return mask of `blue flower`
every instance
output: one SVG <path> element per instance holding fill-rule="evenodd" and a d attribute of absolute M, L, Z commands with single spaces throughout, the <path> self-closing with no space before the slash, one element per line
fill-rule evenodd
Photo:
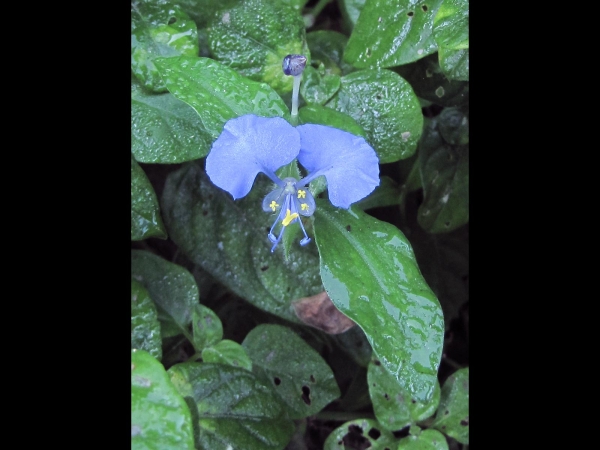
<path fill-rule="evenodd" d="M 286 229 L 291 223 L 298 222 L 304 234 L 299 245 L 306 245 L 311 241 L 305 230 L 300 216 L 311 217 L 316 207 L 313 196 L 306 187 L 311 181 L 320 176 L 326 177 L 330 202 L 335 206 L 348 209 L 351 204 L 367 196 L 379 185 L 379 161 L 373 148 L 362 138 L 345 131 L 323 125 L 309 124 L 294 127 L 280 117 L 268 118 L 252 115 L 245 115 L 229 120 L 225 125 L 223 131 L 214 143 L 206 161 L 206 172 L 214 184 L 230 193 L 235 200 L 248 194 L 259 171 L 265 174 L 278 186 L 262 201 L 262 210 L 278 214 L 267 236 L 273 244 L 271 251 L 275 250 Z M 300 180 L 290 177 L 282 180 L 275 174 L 276 170 L 296 159 L 308 171 L 308 175 Z M 273 233 L 278 223 L 282 226 L 278 236 Z"/>

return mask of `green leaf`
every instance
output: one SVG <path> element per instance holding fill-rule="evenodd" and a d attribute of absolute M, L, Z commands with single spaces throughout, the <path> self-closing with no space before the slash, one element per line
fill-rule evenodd
<path fill-rule="evenodd" d="M 326 107 L 314 104 L 310 104 L 299 109 L 299 118 L 300 124 L 312 123 L 324 125 L 344 130 L 358 136 L 366 137 L 367 135 L 363 128 L 349 115 Z"/>
<path fill-rule="evenodd" d="M 420 225 L 427 231 L 431 233 L 449 232 L 467 223 L 469 219 L 469 145 L 451 145 L 445 142 L 438 128 L 439 120 L 434 118 L 426 124 L 422 141 L 420 145 L 419 158 L 424 198 L 423 202 L 419 207 L 417 218 Z"/>
<path fill-rule="evenodd" d="M 132 154 L 131 159 L 131 240 L 142 240 L 151 237 L 158 237 L 166 240 L 167 236 L 161 217 L 157 198 L 153 188 L 149 180 L 143 170 L 137 163 Z"/>
<path fill-rule="evenodd" d="M 342 77 L 340 90 L 326 106 L 347 114 L 354 118 L 364 129 L 367 133 L 367 141 L 373 146 L 377 153 L 381 163 L 387 163 L 407 158 L 414 154 L 422 131 L 423 119 L 420 103 L 409 83 L 394 72 L 386 70 L 361 70 Z"/>
<path fill-rule="evenodd" d="M 441 307 L 437 299 L 421 275 L 410 244 L 402 232 L 395 227 L 352 208 L 348 210 L 334 208 L 324 201 L 318 201 L 315 216 L 315 236 L 321 259 L 320 270 L 324 287 L 337 308 L 357 323 L 364 331 L 382 365 L 396 377 L 400 386 L 418 401 L 428 400 L 433 395 L 443 345 L 444 325 Z"/>
<path fill-rule="evenodd" d="M 341 85 L 340 76 L 335 74 L 321 74 L 319 70 L 309 66 L 304 69 L 302 83 L 300 87 L 300 93 L 305 101 L 310 104 L 317 104 L 321 105 L 328 101 L 339 89 Z"/>
<path fill-rule="evenodd" d="M 223 9 L 232 7 L 242 1 L 240 0 L 177 0 L 177 2 L 181 7 L 196 23 L 199 29 L 207 26 L 210 20 L 215 13 Z"/>
<path fill-rule="evenodd" d="M 394 70 L 410 83 L 417 96 L 421 98 L 442 106 L 455 106 L 468 104 L 469 98 L 469 83 L 465 81 L 453 80 L 449 80 L 440 67 L 438 60 L 438 54 L 433 54 L 414 63 L 394 68 Z"/>
<path fill-rule="evenodd" d="M 158 321 L 156 308 L 154 303 L 150 297 L 148 291 L 140 283 L 135 280 L 131 280 L 131 348 L 143 349 L 159 360 L 163 357 L 162 356 L 160 325 Z"/>
<path fill-rule="evenodd" d="M 442 0 L 367 0 L 349 39 L 344 55 L 344 60 L 358 68 L 393 67 L 413 62 L 437 51 L 437 45 L 433 36 L 433 21 Z"/>
<path fill-rule="evenodd" d="M 435 419 L 432 426 L 463 444 L 469 444 L 469 367 L 457 371 L 446 380 L 442 388 L 441 398 Z"/>
<path fill-rule="evenodd" d="M 194 450 L 194 444 L 192 424 L 190 412 L 184 400 L 172 384 L 161 363 L 148 353 L 142 350 L 131 350 L 131 449 L 136 450 L 149 450 L 158 448 L 166 450 Z"/>
<path fill-rule="evenodd" d="M 344 31 L 350 34 L 355 26 L 357 22 L 361 12 L 364 7 L 366 0 L 338 0 L 338 4 L 343 18 Z"/>
<path fill-rule="evenodd" d="M 373 450 L 395 449 L 397 442 L 392 433 L 382 428 L 377 421 L 368 419 L 357 419 L 345 423 L 334 430 L 327 438 L 324 444 L 323 450 L 344 450 L 352 448 L 366 448 Z M 369 443 L 369 446 L 364 446 L 364 443 Z"/>
<path fill-rule="evenodd" d="M 448 450 L 448 444 L 443 434 L 435 430 L 429 429 L 423 431 L 418 435 L 413 435 L 402 438 L 399 442 L 398 450 Z"/>
<path fill-rule="evenodd" d="M 196 351 L 200 351 L 217 343 L 223 339 L 223 329 L 221 321 L 217 315 L 212 310 L 201 304 L 195 304 L 192 312 L 193 338 L 193 344 Z"/>
<path fill-rule="evenodd" d="M 243 347 L 239 344 L 230 340 L 222 340 L 213 346 L 205 348 L 202 352 L 202 360 L 207 363 L 217 363 L 229 365 L 236 367 L 240 367 L 249 371 L 252 371 L 252 362 Z"/>
<path fill-rule="evenodd" d="M 459 108 L 445 108 L 436 118 L 438 122 L 438 129 L 445 142 L 452 145 L 464 145 L 469 143 L 469 121 L 467 116 Z"/>
<path fill-rule="evenodd" d="M 212 137 L 204 128 L 197 113 L 188 105 L 177 99 L 171 93 L 161 94 L 150 94 L 143 89 L 133 77 L 131 87 L 131 151 L 138 162 L 149 163 L 178 163 L 205 157 L 210 149 Z"/>
<path fill-rule="evenodd" d="M 401 190 L 397 183 L 391 178 L 387 176 L 381 176 L 380 181 L 380 185 L 376 187 L 374 191 L 366 197 L 355 204 L 355 207 L 363 211 L 372 208 L 378 207 L 393 206 L 400 203 Z"/>
<path fill-rule="evenodd" d="M 204 58 L 178 57 L 180 58 L 159 59 L 155 61 L 161 72 L 169 91 L 180 100 L 190 105 L 197 112 L 204 127 L 211 135 L 215 139 L 219 136 L 225 123 L 232 118 L 247 114 L 254 114 L 265 117 L 289 117 L 289 111 L 281 98 L 274 90 L 264 83 L 257 83 L 239 75 L 233 70 L 209 58 Z"/>
<path fill-rule="evenodd" d="M 436 382 L 432 398 L 425 402 L 419 402 L 414 399 L 403 389 L 399 386 L 394 376 L 383 368 L 380 361 L 376 360 L 368 365 L 368 387 L 375 415 L 382 427 L 390 431 L 395 431 L 431 417 L 435 412 L 440 400 L 440 384 Z"/>
<path fill-rule="evenodd" d="M 435 39 L 439 49 L 439 54 L 440 66 L 449 79 L 464 80 L 469 81 L 469 4 L 468 0 L 445 0 L 440 7 L 434 19 L 434 26 L 433 30 Z"/>
<path fill-rule="evenodd" d="M 323 64 L 325 70 L 325 74 L 340 75 L 345 75 L 355 70 L 352 66 L 346 63 L 343 59 L 343 55 L 348 39 L 348 37 L 338 32 L 330 30 L 318 30 L 306 34 L 307 41 L 311 54 L 311 60 L 312 66 L 316 68 Z"/>
<path fill-rule="evenodd" d="M 221 364 L 199 363 L 183 363 L 172 366 L 168 372 L 173 383 L 181 394 L 192 399 L 187 404 L 196 408 L 191 414 L 197 418 L 196 437 L 196 448 L 215 450 L 241 449 L 248 450 L 282 450 L 291 439 L 294 429 L 292 421 L 286 417 L 283 407 L 270 388 L 259 381 L 254 374 L 244 369 Z"/>
<path fill-rule="evenodd" d="M 146 88 L 155 92 L 166 92 L 166 87 L 154 63 L 155 57 L 170 57 L 182 55 L 197 56 L 199 52 L 197 26 L 178 5 L 165 1 L 139 0 L 131 4 L 131 64 L 132 72 Z"/>
<path fill-rule="evenodd" d="M 235 293 L 259 308 L 294 322 L 299 323 L 291 307 L 291 301 L 297 298 L 313 295 L 323 290 L 318 271 L 318 254 L 313 244 L 302 247 L 296 242 L 288 260 L 284 259 L 283 250 L 278 247 L 274 253 L 269 252 L 272 246 L 266 235 L 274 219 L 273 215 L 263 212 L 261 205 L 264 197 L 272 187 L 272 183 L 260 174 L 249 195 L 238 201 L 233 201 L 230 195 L 212 184 L 202 169 L 195 164 L 188 164 L 177 171 L 170 173 L 166 181 L 162 199 L 166 224 L 172 239 L 189 259 L 200 266 Z"/>
<path fill-rule="evenodd" d="M 284 75 L 282 68 L 283 58 L 289 54 L 301 54 L 307 57 L 310 64 L 310 55 L 306 41 L 304 22 L 298 11 L 293 7 L 281 1 L 277 2 L 270 0 L 247 0 L 230 9 L 223 11 L 212 20 L 209 30 L 209 43 L 211 51 L 215 58 L 252 80 L 267 83 L 280 94 L 292 92 L 293 77 Z"/>
<path fill-rule="evenodd" d="M 267 385 L 272 385 L 274 391 L 288 407 L 288 414 L 293 419 L 300 419 L 317 413 L 329 403 L 340 396 L 340 392 L 331 369 L 319 354 L 294 332 L 288 328 L 280 325 L 263 324 L 256 327 L 247 335 L 242 344 L 252 361 L 254 372 L 261 381 Z"/>
<path fill-rule="evenodd" d="M 199 292 L 193 276 L 184 268 L 168 261 L 147 251 L 137 250 L 131 250 L 131 274 L 133 278 L 141 283 L 148 291 L 152 299 L 156 304 L 163 337 L 171 337 L 182 333 L 190 337 L 186 327 L 191 323 L 193 307 L 199 303 Z"/>

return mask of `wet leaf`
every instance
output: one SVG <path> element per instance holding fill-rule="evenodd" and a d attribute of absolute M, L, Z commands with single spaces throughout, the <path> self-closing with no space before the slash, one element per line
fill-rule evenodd
<path fill-rule="evenodd" d="M 407 158 L 415 153 L 417 144 L 421 135 L 423 124 L 423 117 L 420 103 L 411 86 L 408 82 L 394 72 L 386 70 L 359 70 L 341 78 L 341 88 L 333 98 L 326 106 L 347 114 L 354 118 L 367 133 L 367 141 L 373 146 L 377 153 L 381 163 L 388 163 Z"/>
<path fill-rule="evenodd" d="M 469 444 L 469 368 L 459 369 L 446 380 L 442 388 L 440 403 L 438 407 L 435 419 L 432 426 L 463 444 Z"/>
<path fill-rule="evenodd" d="M 340 396 L 340 392 L 331 369 L 319 354 L 294 332 L 288 328 L 280 325 L 264 324 L 256 327 L 247 335 L 242 344 L 253 362 L 253 371 L 264 384 L 273 386 L 273 390 L 287 406 L 289 416 L 293 419 L 300 419 L 317 413 L 329 403 Z"/>
<path fill-rule="evenodd" d="M 344 27 L 344 31 L 350 34 L 355 26 L 359 16 L 361 12 L 364 7 L 366 0 L 338 0 L 338 4 L 342 15 Z"/>
<path fill-rule="evenodd" d="M 133 73 L 146 89 L 156 92 L 166 92 L 166 87 L 162 78 L 154 63 L 154 59 L 158 57 L 172 57 L 182 55 L 197 56 L 199 52 L 197 26 L 178 5 L 165 1 L 138 0 L 131 4 L 131 68 Z"/>
<path fill-rule="evenodd" d="M 291 439 L 294 429 L 293 423 L 287 417 L 283 406 L 270 388 L 259 381 L 254 374 L 244 369 L 221 364 L 201 363 L 183 363 L 174 365 L 168 372 L 173 383 L 181 394 L 186 397 L 188 405 L 193 407 L 192 416 L 196 418 L 196 448 L 215 450 L 241 449 L 248 450 L 282 450 Z"/>
<path fill-rule="evenodd" d="M 307 104 L 317 104 L 322 105 L 330 99 L 339 89 L 341 85 L 340 76 L 333 74 L 322 74 L 316 69 L 312 67 L 307 67 L 303 73 L 302 83 L 300 87 L 300 93 Z"/>
<path fill-rule="evenodd" d="M 366 137 L 367 135 L 363 128 L 349 115 L 326 107 L 314 104 L 310 104 L 299 109 L 299 118 L 300 124 L 312 123 L 324 125 L 344 130 L 356 135 Z"/>
<path fill-rule="evenodd" d="M 199 292 L 193 276 L 184 268 L 147 251 L 137 250 L 132 250 L 131 255 L 131 277 L 141 283 L 148 291 L 157 308 L 163 338 L 183 334 L 191 338 L 186 327 L 191 323 L 193 307 L 199 303 Z"/>
<path fill-rule="evenodd" d="M 135 348 L 147 351 L 153 356 L 159 360 L 162 358 L 162 344 L 160 330 L 160 325 L 158 321 L 156 308 L 146 289 L 138 282 L 132 279 L 131 284 L 131 349 Z"/>
<path fill-rule="evenodd" d="M 199 57 L 195 58 L 187 57 L 160 59 L 155 61 L 161 72 L 169 91 L 180 100 L 188 104 L 198 113 L 201 123 L 214 140 L 219 136 L 224 125 L 229 119 L 250 113 L 265 117 L 289 117 L 289 111 L 280 96 L 266 84 L 252 81 L 239 75 L 235 71 L 212 59 Z"/>
<path fill-rule="evenodd" d="M 385 368 L 395 376 L 400 386 L 418 401 L 428 400 L 433 395 L 443 345 L 444 325 L 441 306 L 419 271 L 411 245 L 401 231 L 389 224 L 378 220 L 356 209 L 345 210 L 334 208 L 324 201 L 318 201 L 314 224 L 316 241 L 320 254 L 320 271 L 324 287 L 336 307 L 353 320 L 363 329 L 377 357 Z"/>
<path fill-rule="evenodd" d="M 330 30 L 318 30 L 306 34 L 307 41 L 311 54 L 311 62 L 313 67 L 319 68 L 322 63 L 326 74 L 345 75 L 355 70 L 352 66 L 343 60 L 343 53 L 347 43 L 348 37 L 338 32 Z"/>
<path fill-rule="evenodd" d="M 151 94 L 144 90 L 135 79 L 132 79 L 131 90 L 131 151 L 138 162 L 147 163 L 178 163 L 200 158 L 206 156 L 210 148 L 212 137 L 204 128 L 197 113 L 188 105 L 177 99 L 171 93 L 159 94 Z"/>
<path fill-rule="evenodd" d="M 344 60 L 358 68 L 385 68 L 402 65 L 415 61 L 435 52 L 438 48 L 433 36 L 433 20 L 442 0 L 367 0 L 358 19 L 350 37 L 344 55 Z"/>
<path fill-rule="evenodd" d="M 448 450 L 448 444 L 444 435 L 435 430 L 427 429 L 418 434 L 405 437 L 400 440 L 397 449 L 400 450 Z"/>
<path fill-rule="evenodd" d="M 194 443 L 190 411 L 181 395 L 177 391 L 171 382 L 161 363 L 148 353 L 142 350 L 131 350 L 131 449 L 136 450 L 149 450 L 158 448 L 168 450 L 194 450 Z"/>
<path fill-rule="evenodd" d="M 390 431 L 396 431 L 410 425 L 414 425 L 418 422 L 433 416 L 439 403 L 440 397 L 440 384 L 436 382 L 433 395 L 429 401 L 423 402 L 416 401 L 401 388 L 393 375 L 386 371 L 381 365 L 380 361 L 376 360 L 368 365 L 368 387 L 375 415 L 382 427 Z"/>
<path fill-rule="evenodd" d="M 236 367 L 240 367 L 252 372 L 252 362 L 243 347 L 236 342 L 229 340 L 222 340 L 214 345 L 206 348 L 202 352 L 202 360 L 207 363 L 217 363 L 230 365 Z"/>
<path fill-rule="evenodd" d="M 364 419 L 357 419 L 345 423 L 334 430 L 327 438 L 324 444 L 323 450 L 345 450 L 351 448 L 368 448 L 363 445 L 369 443 L 368 449 L 373 450 L 396 449 L 397 441 L 391 432 L 381 428 L 380 424 L 376 420 Z"/>
<path fill-rule="evenodd" d="M 272 245 L 266 236 L 274 218 L 271 214 L 263 212 L 261 206 L 263 198 L 273 185 L 264 175 L 259 175 L 249 195 L 238 201 L 233 201 L 230 195 L 212 184 L 202 169 L 194 164 L 189 164 L 167 176 L 162 199 L 166 224 L 171 237 L 185 255 L 238 295 L 259 308 L 294 322 L 299 323 L 290 305 L 293 299 L 315 294 L 323 290 L 318 271 L 318 256 L 315 245 L 311 243 L 303 247 L 296 242 L 288 260 L 284 259 L 283 250 L 278 247 L 274 253 L 270 252 Z"/>
<path fill-rule="evenodd" d="M 209 43 L 211 51 L 215 58 L 244 76 L 256 81 L 267 83 L 280 94 L 292 92 L 293 78 L 283 73 L 282 64 L 284 57 L 290 54 L 300 54 L 306 56 L 310 63 L 310 54 L 306 41 L 304 22 L 297 9 L 282 1 L 262 0 L 247 0 L 229 9 L 224 10 L 212 20 L 209 29 Z"/>
<path fill-rule="evenodd" d="M 196 351 L 201 351 L 201 350 L 216 344 L 223 339 L 223 329 L 221 321 L 217 315 L 212 310 L 201 304 L 195 304 L 192 313 L 193 344 Z"/>
<path fill-rule="evenodd" d="M 149 180 L 143 170 L 137 163 L 132 154 L 131 159 L 131 240 L 142 240 L 151 237 L 167 238 L 167 234 L 162 221 L 158 201 L 153 188 Z"/>
<path fill-rule="evenodd" d="M 181 7 L 196 23 L 199 29 L 201 28 L 205 28 L 216 12 L 228 8 L 230 8 L 241 2 L 242 0 L 177 0 L 177 2 Z"/>
<path fill-rule="evenodd" d="M 434 36 L 439 49 L 439 56 L 440 66 L 449 79 L 464 80 L 469 81 L 469 4 L 468 0 L 445 0 L 440 7 L 434 19 Z"/>

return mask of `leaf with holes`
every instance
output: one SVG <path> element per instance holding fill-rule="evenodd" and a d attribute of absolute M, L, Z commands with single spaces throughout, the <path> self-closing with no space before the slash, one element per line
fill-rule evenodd
<path fill-rule="evenodd" d="M 260 382 L 253 373 L 241 368 L 221 364 L 201 363 L 181 363 L 171 367 L 168 372 L 174 385 L 192 408 L 192 417 L 196 418 L 195 431 L 196 448 L 216 450 L 240 449 L 249 450 L 282 450 L 291 439 L 294 429 L 293 422 L 287 417 L 282 404 L 269 387 Z"/>
<path fill-rule="evenodd" d="M 463 444 L 469 444 L 469 367 L 458 370 L 447 379 L 442 387 L 440 403 L 438 407 L 435 419 L 432 426 Z"/>
<path fill-rule="evenodd" d="M 407 158 L 415 153 L 417 144 L 421 135 L 423 124 L 423 116 L 420 103 L 410 84 L 396 73 L 388 70 L 359 70 L 341 78 L 341 88 L 326 106 L 347 114 L 356 120 L 367 133 L 367 140 L 374 148 L 382 164 Z"/>
<path fill-rule="evenodd" d="M 132 350 L 131 355 L 131 449 L 136 450 L 156 449 L 173 450 L 194 449 L 194 443 L 192 423 L 190 412 L 184 400 L 172 384 L 161 363 L 148 353 L 142 350 Z"/>
<path fill-rule="evenodd" d="M 439 49 L 439 54 L 440 66 L 449 79 L 464 80 L 469 81 L 469 4 L 468 0 L 445 0 L 440 7 L 434 19 L 434 26 L 433 30 L 435 39 Z"/>
<path fill-rule="evenodd" d="M 254 114 L 265 117 L 289 117 L 289 111 L 280 96 L 268 85 L 249 80 L 233 70 L 210 58 L 194 57 L 178 57 L 180 58 L 158 59 L 154 60 L 160 70 L 168 89 L 175 97 L 191 106 L 199 115 L 201 123 L 215 140 L 221 133 L 224 125 L 229 119 L 247 114 Z"/>
<path fill-rule="evenodd" d="M 131 280 L 131 348 L 143 349 L 159 360 L 163 357 L 162 356 L 160 325 L 158 321 L 156 307 L 149 295 L 148 291 L 136 280 Z"/>
<path fill-rule="evenodd" d="M 190 106 L 176 98 L 171 93 L 159 94 L 151 94 L 144 90 L 132 76 L 131 91 L 131 151 L 138 162 L 171 164 L 201 158 L 207 155 L 213 138 L 204 128 L 197 113 Z"/>
<path fill-rule="evenodd" d="M 339 75 L 333 74 L 320 73 L 319 70 L 309 66 L 304 69 L 302 83 L 300 87 L 300 93 L 307 104 L 317 104 L 321 105 L 328 101 L 339 89 L 341 84 Z"/>
<path fill-rule="evenodd" d="M 139 0 L 131 4 L 131 66 L 132 72 L 143 85 L 148 89 L 155 92 L 166 92 L 167 88 L 161 76 L 154 63 L 154 59 L 158 57 L 172 57 L 182 55 L 197 57 L 199 51 L 198 42 L 198 34 L 196 25 L 190 18 L 178 5 L 165 1 L 159 3 L 149 0 Z"/>
<path fill-rule="evenodd" d="M 448 450 L 448 444 L 444 435 L 435 430 L 427 429 L 416 435 L 411 435 L 400 439 L 397 449 L 400 450 Z"/>
<path fill-rule="evenodd" d="M 284 75 L 282 68 L 283 58 L 289 54 L 300 54 L 306 56 L 310 62 L 310 54 L 306 41 L 304 21 L 296 9 L 282 1 L 262 0 L 246 0 L 231 8 L 223 11 L 211 21 L 208 38 L 211 51 L 215 58 L 244 76 L 256 81 L 267 83 L 280 94 L 291 93 L 293 85 L 293 77 Z"/>
<path fill-rule="evenodd" d="M 164 228 L 160 213 L 159 205 L 153 188 L 149 180 L 143 170 L 137 163 L 131 154 L 131 240 L 142 240 L 151 237 L 167 238 L 167 234 Z"/>
<path fill-rule="evenodd" d="M 202 352 L 202 360 L 207 363 L 217 363 L 230 365 L 236 367 L 240 367 L 252 372 L 252 362 L 243 347 L 239 344 L 230 340 L 223 340 L 212 346 L 205 348 Z"/>
<path fill-rule="evenodd" d="M 193 309 L 192 315 L 193 344 L 196 351 L 200 351 L 217 343 L 223 339 L 223 329 L 221 321 L 217 315 L 212 310 L 201 304 L 196 304 Z"/>
<path fill-rule="evenodd" d="M 327 438 L 324 444 L 323 450 L 345 450 L 349 448 L 367 448 L 370 450 L 396 450 L 398 442 L 390 431 L 384 430 L 376 420 L 364 419 L 357 419 L 345 423 L 334 430 Z M 368 447 L 364 445 L 368 443 Z"/>
<path fill-rule="evenodd" d="M 253 362 L 253 371 L 263 383 L 272 385 L 274 391 L 288 407 L 288 414 L 293 419 L 300 419 L 317 413 L 329 403 L 340 396 L 340 392 L 331 369 L 318 353 L 295 333 L 285 326 L 265 324 L 255 328 L 247 335 L 242 344 Z"/>
<path fill-rule="evenodd" d="M 367 377 L 369 392 L 372 402 L 375 415 L 382 427 L 390 431 L 395 431 L 431 417 L 435 412 L 440 400 L 440 384 L 436 382 L 435 389 L 432 397 L 429 401 L 419 402 L 412 398 L 399 386 L 395 377 L 385 370 L 381 365 L 380 361 L 376 360 L 369 364 Z"/>
<path fill-rule="evenodd" d="M 293 322 L 299 323 L 291 307 L 291 300 L 323 291 L 318 271 L 318 252 L 313 244 L 302 247 L 296 242 L 288 260 L 284 259 L 283 250 L 278 247 L 274 254 L 270 252 L 272 245 L 266 236 L 273 220 L 273 216 L 262 211 L 262 200 L 273 185 L 266 177 L 259 175 L 251 192 L 241 200 L 233 201 L 230 195 L 212 184 L 203 170 L 197 164 L 188 164 L 177 171 L 170 173 L 166 181 L 162 199 L 166 224 L 172 239 L 189 259 L 200 266 L 235 293 L 261 309 Z"/>
<path fill-rule="evenodd" d="M 311 52 L 311 62 L 314 67 L 324 67 L 325 74 L 340 75 L 345 75 L 355 70 L 352 66 L 343 60 L 343 53 L 347 43 L 348 37 L 338 32 L 329 30 L 318 30 L 306 34 L 307 42 Z"/>
<path fill-rule="evenodd" d="M 435 52 L 438 48 L 433 36 L 433 27 L 434 17 L 443 0 L 367 0 L 349 39 L 344 55 L 345 60 L 357 68 L 372 68 L 379 67 L 384 68 L 402 65 L 415 61 Z"/>
<path fill-rule="evenodd" d="M 420 170 L 423 187 L 424 200 L 420 206 L 417 215 L 418 223 L 427 231 L 431 233 L 441 233 L 451 231 L 469 222 L 469 145 L 452 145 L 445 142 L 440 131 L 440 119 L 436 118 L 427 121 L 424 130 L 424 135 L 420 145 L 419 158 Z"/>
<path fill-rule="evenodd" d="M 444 332 L 444 323 L 441 308 L 437 299 L 421 275 L 411 245 L 399 229 L 353 208 L 345 210 L 332 207 L 328 202 L 318 200 L 314 224 L 316 242 L 320 253 L 320 272 L 324 287 L 335 306 L 353 320 L 363 329 L 377 357 L 385 368 L 395 376 L 399 385 L 418 401 L 426 401 L 433 395 L 442 351 Z"/>
<path fill-rule="evenodd" d="M 137 250 L 132 250 L 131 255 L 131 277 L 140 282 L 148 291 L 157 308 L 163 338 L 183 334 L 192 342 L 191 336 L 187 330 L 187 326 L 191 323 L 193 307 L 199 303 L 199 292 L 193 276 L 184 268 L 147 251 Z"/>

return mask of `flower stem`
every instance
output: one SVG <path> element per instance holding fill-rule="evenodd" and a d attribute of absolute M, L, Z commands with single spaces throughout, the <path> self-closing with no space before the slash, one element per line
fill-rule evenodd
<path fill-rule="evenodd" d="M 298 105 L 299 89 L 302 77 L 302 73 L 301 75 L 293 76 L 293 87 L 292 98 L 291 119 L 292 123 L 295 127 L 298 123 Z"/>

